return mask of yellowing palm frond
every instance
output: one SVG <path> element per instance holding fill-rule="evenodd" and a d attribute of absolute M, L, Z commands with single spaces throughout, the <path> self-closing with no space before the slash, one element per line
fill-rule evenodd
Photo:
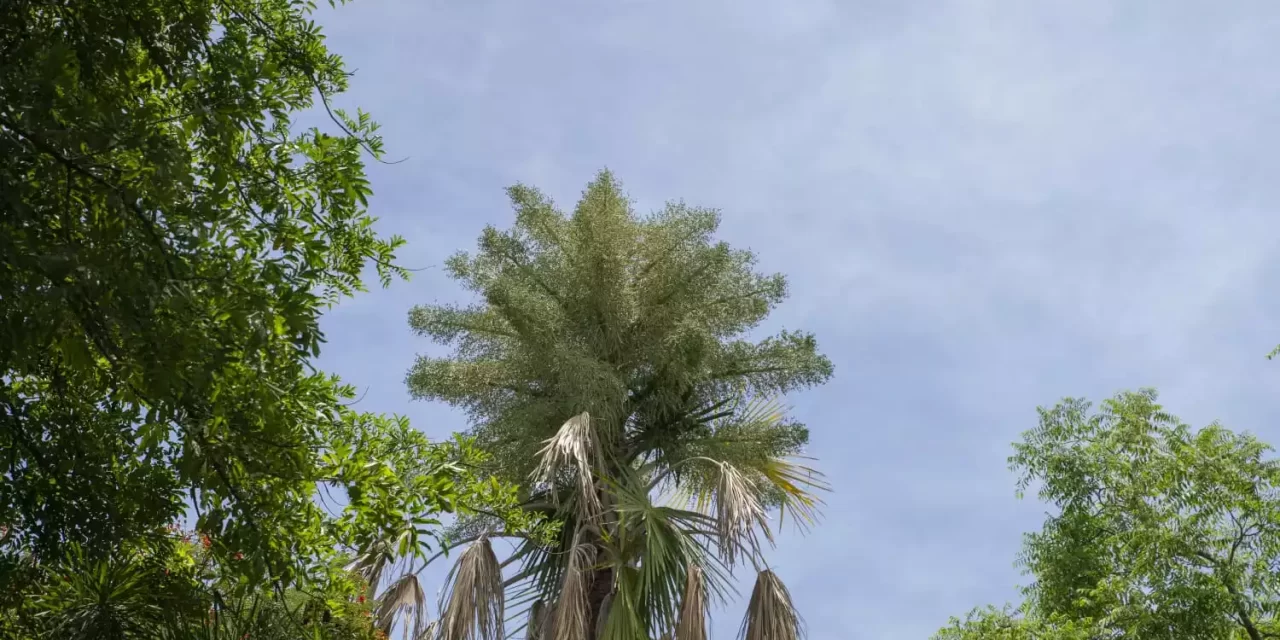
<path fill-rule="evenodd" d="M 819 519 L 822 500 L 815 494 L 819 491 L 830 491 L 830 486 L 825 480 L 823 474 L 809 467 L 779 458 L 770 458 L 760 465 L 758 470 L 763 477 L 780 495 L 780 525 L 785 514 L 790 514 L 799 529 L 805 531 Z"/>

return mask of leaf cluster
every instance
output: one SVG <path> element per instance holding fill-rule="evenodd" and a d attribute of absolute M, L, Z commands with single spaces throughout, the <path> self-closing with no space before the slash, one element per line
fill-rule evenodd
<path fill-rule="evenodd" d="M 1040 426 L 1025 433 L 1009 463 L 1019 474 L 1019 492 L 1035 487 L 1040 498 L 1055 508 L 1040 531 L 1026 535 L 1020 562 L 1035 579 L 1024 591 L 1027 597 L 1020 628 L 1039 625 L 1059 631 L 1073 627 L 1093 629 L 1088 637 L 1260 639 L 1276 633 L 1280 619 L 1280 463 L 1270 455 L 1272 449 L 1248 433 L 1234 433 L 1216 423 L 1195 430 L 1162 409 L 1153 390 L 1117 394 L 1095 410 L 1084 400 L 1068 399 L 1050 409 L 1040 409 Z M 995 619 L 984 613 L 953 629 L 978 629 Z"/>
<path fill-rule="evenodd" d="M 406 273 L 394 263 L 402 239 L 375 234 L 363 157 L 381 158 L 383 144 L 369 115 L 329 109 L 331 99 L 347 87 L 348 73 L 311 18 L 312 3 L 298 0 L 14 0 L 0 3 L 0 286 L 0 563 L 46 567 L 74 545 L 95 562 L 124 546 L 153 540 L 166 524 L 188 515 L 219 557 L 247 582 L 326 585 L 346 580 L 338 558 L 373 539 L 394 538 L 407 548 L 425 548 L 439 514 L 513 502 L 512 489 L 471 473 L 482 457 L 466 442 L 432 445 L 400 420 L 351 410 L 352 389 L 310 365 L 324 341 L 319 316 L 337 301 L 363 290 L 367 268 L 384 284 Z M 292 118 L 316 106 L 330 111 L 333 127 L 296 130 Z M 0 570 L 0 593 L 25 593 L 35 576 Z M 327 507 L 315 497 L 328 489 L 347 494 Z"/>

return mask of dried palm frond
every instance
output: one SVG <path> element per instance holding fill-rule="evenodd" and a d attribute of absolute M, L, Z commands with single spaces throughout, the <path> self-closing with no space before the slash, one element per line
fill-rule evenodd
<path fill-rule="evenodd" d="M 407 630 L 409 616 L 413 618 L 413 637 L 420 636 L 421 627 L 425 621 L 425 595 L 415 575 L 405 574 L 391 584 L 379 598 L 374 613 L 375 625 L 386 634 L 390 634 L 398 616 L 403 613 Z"/>
<path fill-rule="evenodd" d="M 529 611 L 526 634 L 526 640 L 543 640 L 544 636 L 545 616 L 543 600 L 536 600 L 530 607 Z"/>
<path fill-rule="evenodd" d="M 384 540 L 377 540 L 355 558 L 344 568 L 348 571 L 354 571 L 365 581 L 371 593 L 376 593 L 379 586 L 386 567 L 393 563 L 395 559 L 390 543 Z"/>
<path fill-rule="evenodd" d="M 595 559 L 595 547 L 581 542 L 581 535 L 577 535 L 564 574 L 551 624 L 553 635 L 543 640 L 589 640 L 591 632 L 590 607 L 588 600 L 588 592 L 592 575 L 590 568 Z"/>
<path fill-rule="evenodd" d="M 771 570 L 763 570 L 758 575 L 739 634 L 740 640 L 798 640 L 806 636 L 802 621 L 793 603 L 788 589 Z"/>
<path fill-rule="evenodd" d="M 579 484 L 578 497 L 582 519 L 593 522 L 603 510 L 594 486 L 593 463 L 597 453 L 588 413 L 584 412 L 565 422 L 555 435 L 544 442 L 544 446 L 538 453 L 540 461 L 532 476 L 535 483 L 553 484 L 564 469 L 572 468 Z M 555 492 L 551 494 L 555 500 Z"/>
<path fill-rule="evenodd" d="M 420 633 L 416 636 L 415 640 L 437 640 L 440 634 L 440 620 L 433 620 L 423 626 L 423 627 Z"/>
<path fill-rule="evenodd" d="M 725 565 L 730 568 L 734 567 L 741 553 L 747 553 L 753 558 L 761 553 L 760 541 L 756 533 L 757 527 L 762 531 L 769 543 L 773 545 L 773 537 L 768 525 L 767 515 L 760 501 L 761 487 L 744 473 L 726 462 L 719 462 L 719 477 L 714 493 L 714 515 L 720 552 Z"/>
<path fill-rule="evenodd" d="M 447 592 L 447 601 L 441 604 L 441 628 L 445 640 L 501 640 L 505 637 L 504 628 L 504 610 L 505 606 L 502 570 L 488 538 L 484 536 L 470 545 L 457 561 L 448 578 L 451 585 Z"/>
<path fill-rule="evenodd" d="M 697 564 L 691 564 L 688 568 L 686 574 L 686 583 L 679 615 L 675 631 L 675 640 L 707 640 L 707 632 L 706 627 L 708 594 L 704 580 L 703 570 Z"/>

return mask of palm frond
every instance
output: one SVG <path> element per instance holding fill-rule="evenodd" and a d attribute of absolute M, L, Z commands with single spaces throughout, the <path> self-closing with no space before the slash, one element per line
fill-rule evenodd
<path fill-rule="evenodd" d="M 792 601 L 789 591 L 775 573 L 769 570 L 759 572 L 739 634 L 740 640 L 799 640 L 805 637 L 803 623 Z"/>
<path fill-rule="evenodd" d="M 549 619 L 552 608 L 549 604 L 555 601 L 572 557 L 572 551 L 578 540 L 579 523 L 572 513 L 563 513 L 558 516 L 560 527 L 557 538 L 552 545 L 545 545 L 533 540 L 522 540 L 512 557 L 517 558 L 520 564 L 519 569 L 509 583 L 517 586 L 513 590 L 516 597 L 512 600 L 522 600 L 528 604 L 540 599 L 544 601 L 544 617 Z"/>
<path fill-rule="evenodd" d="M 688 572 L 691 566 L 699 569 L 698 582 L 705 598 L 712 592 L 721 600 L 727 600 L 727 592 L 733 590 L 727 570 L 717 559 L 712 547 L 717 546 L 719 536 L 714 519 L 697 511 L 654 505 L 651 496 L 643 488 L 645 484 L 624 470 L 621 481 L 609 482 L 610 493 L 615 496 L 619 538 L 629 541 L 630 549 L 618 549 L 618 554 L 628 566 L 620 575 L 636 574 L 636 584 L 631 593 L 625 593 L 632 606 L 642 613 L 648 634 L 655 634 L 662 629 L 671 629 L 677 625 L 688 584 Z M 619 581 L 619 589 L 630 585 Z"/>
<path fill-rule="evenodd" d="M 687 568 L 685 589 L 683 594 L 679 617 L 676 625 L 675 634 L 675 640 L 707 640 L 706 622 L 707 618 L 707 593 L 703 571 L 698 565 L 692 564 Z"/>
<path fill-rule="evenodd" d="M 526 640 L 543 640 L 546 615 L 544 609 L 544 602 L 541 600 L 535 600 L 529 609 L 526 627 Z"/>
<path fill-rule="evenodd" d="M 415 638 L 415 640 L 437 640 L 440 635 L 440 621 L 437 619 L 429 622 L 423 626 L 421 631 Z"/>
<path fill-rule="evenodd" d="M 738 422 L 749 424 L 773 425 L 782 424 L 788 409 L 782 403 L 782 397 L 777 395 L 740 393 L 736 395 L 733 407 Z"/>
<path fill-rule="evenodd" d="M 446 640 L 504 640 L 505 598 L 502 570 L 488 538 L 483 537 L 470 545 L 460 557 L 450 573 L 447 581 L 452 585 L 447 591 L 447 601 L 441 604 L 441 629 Z"/>
<path fill-rule="evenodd" d="M 727 462 L 719 462 L 719 478 L 713 494 L 715 519 L 721 556 L 727 567 L 733 568 L 744 552 L 753 560 L 762 553 L 762 546 L 757 535 L 757 528 L 763 533 L 767 541 L 772 545 L 774 540 L 769 527 L 767 514 L 761 503 L 761 486 L 749 476 Z"/>
<path fill-rule="evenodd" d="M 543 640 L 590 640 L 591 626 L 588 592 L 592 576 L 591 567 L 595 560 L 595 547 L 582 541 L 581 530 L 579 530 L 569 555 L 569 560 L 564 572 L 551 624 L 551 636 Z"/>
<path fill-rule="evenodd" d="M 607 598 L 601 612 L 599 640 L 632 640 L 649 637 L 648 628 L 644 607 L 644 599 L 640 594 L 640 580 L 638 570 L 632 566 L 615 567 L 614 589 Z"/>
<path fill-rule="evenodd" d="M 103 637 L 129 637 L 163 625 L 167 611 L 156 602 L 146 577 L 151 567 L 124 553 L 118 553 L 108 558 L 91 559 L 79 545 L 72 543 L 54 570 L 66 577 L 34 597 L 46 614 L 52 630 L 51 637 L 88 640 Z"/>
<path fill-rule="evenodd" d="M 390 585 L 381 595 L 373 612 L 376 626 L 389 636 L 398 617 L 403 614 L 407 631 L 410 627 L 408 618 L 413 617 L 413 638 L 421 636 L 421 628 L 425 621 L 426 611 L 426 602 L 425 595 L 415 575 L 406 573 Z"/>
<path fill-rule="evenodd" d="M 396 560 L 390 543 L 384 540 L 377 540 L 353 559 L 345 568 L 348 571 L 354 571 L 364 580 L 371 594 L 376 593 L 386 568 Z"/>
<path fill-rule="evenodd" d="M 829 492 L 831 488 L 822 473 L 812 468 L 781 458 L 770 458 L 759 466 L 758 470 L 771 488 L 775 489 L 780 498 L 779 513 L 779 526 L 783 522 L 786 514 L 790 514 L 797 527 L 804 533 L 817 522 L 821 515 L 820 510 L 823 501 L 817 496 L 817 492 Z"/>
<path fill-rule="evenodd" d="M 544 446 L 538 453 L 539 463 L 532 476 L 536 484 L 554 484 L 565 470 L 572 470 L 578 481 L 577 499 L 582 519 L 593 522 L 603 510 L 594 486 L 593 473 L 593 464 L 598 453 L 588 413 L 584 412 L 565 422 L 554 436 L 544 441 Z M 551 492 L 552 497 L 556 496 L 556 492 Z"/>
<path fill-rule="evenodd" d="M 666 469 L 656 476 L 673 498 L 701 511 L 715 515 L 726 533 L 736 532 L 739 543 L 735 544 L 726 539 L 726 560 L 732 565 L 741 551 L 753 555 L 761 548 L 754 534 L 757 526 L 771 544 L 774 530 L 768 525 L 767 513 L 775 506 L 779 507 L 779 526 L 790 516 L 803 533 L 818 520 L 822 502 L 817 493 L 831 490 L 821 473 L 798 462 L 801 458 L 785 442 L 786 424 L 785 410 L 777 396 L 739 395 L 723 410 L 712 414 L 710 435 L 690 441 L 675 460 L 666 462 Z"/>

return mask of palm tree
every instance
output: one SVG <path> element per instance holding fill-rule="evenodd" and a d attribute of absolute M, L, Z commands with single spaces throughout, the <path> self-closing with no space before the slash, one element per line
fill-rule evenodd
<path fill-rule="evenodd" d="M 376 606 L 377 625 L 389 634 L 401 614 L 409 637 L 427 640 L 495 640 L 506 637 L 508 598 L 525 605 L 513 631 L 538 640 L 632 640 L 663 637 L 679 640 L 705 640 L 711 605 L 728 597 L 733 569 L 749 564 L 757 575 L 740 632 L 745 640 L 790 640 L 803 636 L 801 619 L 784 584 L 766 563 L 763 555 L 777 528 L 770 523 L 765 506 L 771 502 L 803 529 L 815 521 L 820 500 L 814 493 L 827 489 L 821 474 L 792 460 L 773 458 L 753 466 L 715 458 L 713 438 L 702 453 L 679 458 L 658 456 L 630 465 L 611 465 L 596 441 L 589 414 L 581 414 L 567 421 L 541 451 L 535 478 L 537 501 L 546 501 L 547 516 L 560 525 L 558 545 L 549 546 L 493 526 L 454 545 L 467 545 L 450 574 L 439 608 L 440 618 L 428 624 L 424 593 L 414 572 L 404 571 L 383 590 Z M 771 425 L 782 417 L 776 402 L 755 400 L 731 414 L 741 423 L 722 422 L 713 432 Z M 389 546 L 382 544 L 353 563 L 372 584 L 380 584 L 384 568 L 398 563 Z M 500 536 L 523 539 L 513 555 L 500 563 L 491 542 Z M 519 566 L 512 577 L 503 577 L 507 565 Z"/>
<path fill-rule="evenodd" d="M 729 596 L 731 573 L 748 566 L 758 574 L 741 633 L 752 640 L 787 640 L 801 635 L 801 624 L 788 592 L 763 559 L 779 526 L 767 516 L 774 509 L 803 527 L 814 522 L 824 481 L 799 456 L 809 432 L 786 416 L 778 401 L 788 392 L 824 382 L 833 370 L 810 334 L 786 331 L 756 342 L 745 338 L 787 294 L 783 276 L 754 273 L 755 255 L 712 240 L 719 213 L 675 203 L 648 217 L 637 216 L 612 175 L 604 171 L 587 188 L 571 216 L 558 212 L 547 197 L 526 186 L 511 188 L 517 223 L 509 232 L 486 228 L 476 255 L 460 254 L 447 262 L 452 275 L 483 298 L 480 304 L 417 306 L 409 318 L 416 331 L 457 348 L 451 357 L 422 356 L 408 375 L 410 390 L 419 398 L 441 400 L 469 410 L 478 443 L 494 456 L 490 471 L 522 486 L 525 507 L 559 526 L 556 541 L 524 540 L 492 518 L 466 518 L 453 530 L 453 544 L 469 544 L 441 597 L 439 633 L 447 640 L 487 640 L 505 636 L 508 627 L 540 640 L 636 640 L 669 636 L 681 640 L 703 639 L 711 605 Z M 491 541 L 505 535 L 519 539 L 513 554 L 499 562 Z"/>
<path fill-rule="evenodd" d="M 624 455 L 621 460 L 599 444 L 600 436 L 585 413 L 570 419 L 542 449 L 536 480 L 540 495 L 554 502 L 549 516 L 561 524 L 560 547 L 552 550 L 527 542 L 515 554 L 521 563 L 519 572 L 505 582 L 534 604 L 525 623 L 528 637 L 544 640 L 628 640 L 666 636 L 681 640 L 704 640 L 711 604 L 728 596 L 730 575 L 738 567 L 749 565 L 758 574 L 741 630 L 747 640 L 789 640 L 803 635 L 800 618 L 785 586 L 767 566 L 762 552 L 773 542 L 775 529 L 767 518 L 766 505 L 773 501 L 802 528 L 815 522 L 819 500 L 814 492 L 827 489 L 819 473 L 792 460 L 770 457 L 751 464 L 716 455 L 717 434 L 776 426 L 782 415 L 774 401 L 744 401 L 717 421 L 698 453 L 678 454 Z M 456 580 L 452 588 L 467 590 L 469 585 Z"/>

